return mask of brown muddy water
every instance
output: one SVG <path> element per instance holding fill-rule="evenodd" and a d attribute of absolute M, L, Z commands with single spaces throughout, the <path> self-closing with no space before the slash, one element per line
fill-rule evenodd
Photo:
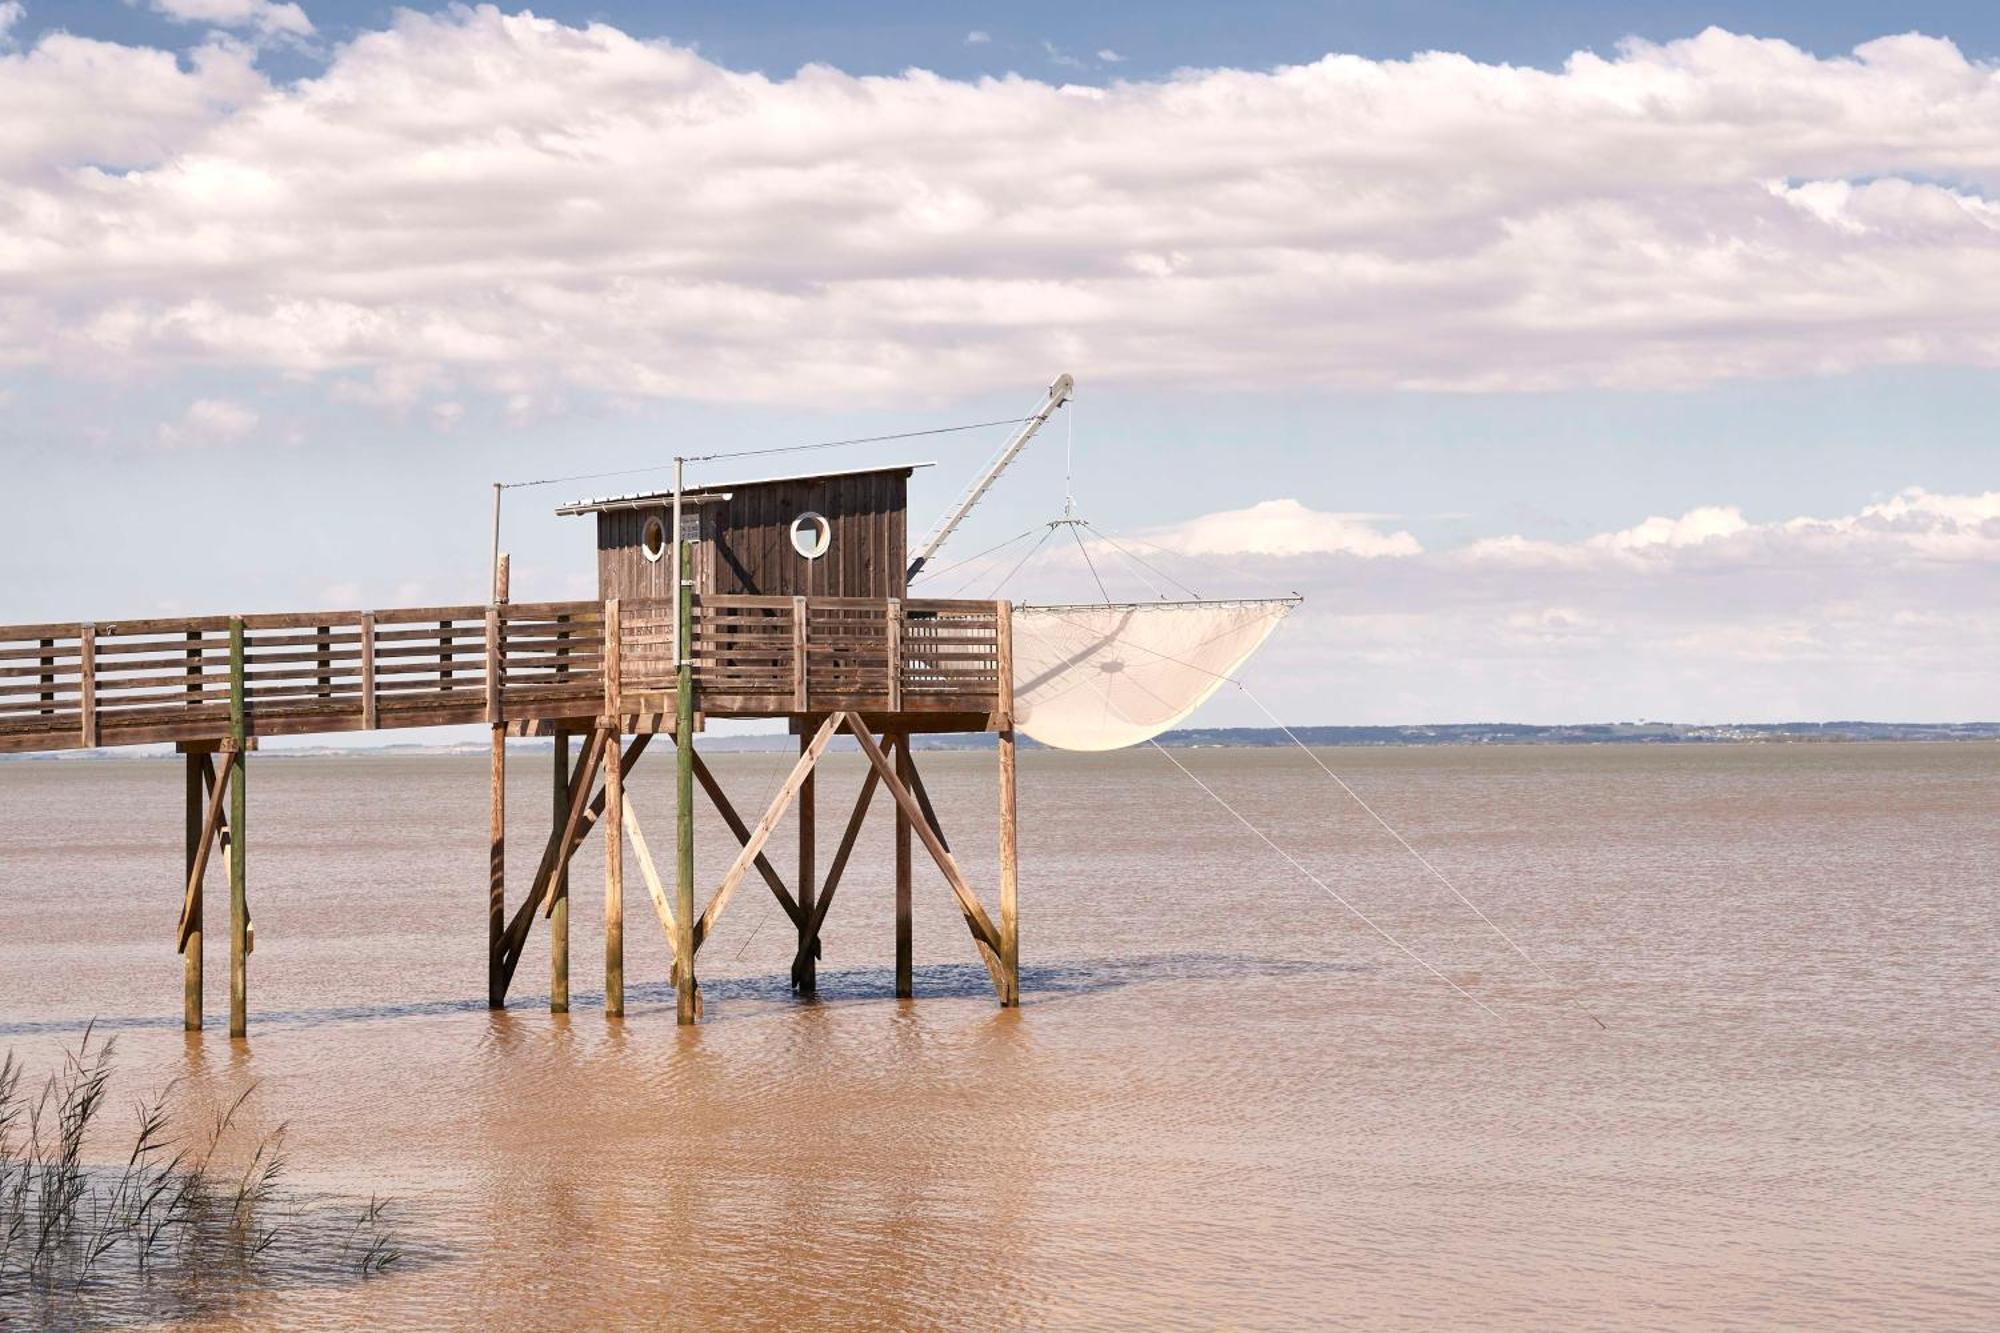
<path fill-rule="evenodd" d="M 919 859 L 916 1002 L 891 999 L 890 819 L 879 803 L 827 926 L 820 1004 L 790 998 L 784 918 L 752 878 L 703 955 L 708 1022 L 676 1030 L 661 938 L 635 867 L 627 869 L 629 1016 L 609 1023 L 601 1009 L 601 848 L 593 837 L 575 861 L 573 1014 L 547 1013 L 547 938 L 539 922 L 507 1012 L 484 1009 L 485 760 L 252 758 L 252 1040 L 226 1040 L 226 957 L 210 943 L 207 1034 L 184 1038 L 173 939 L 182 835 L 176 762 L 0 764 L 0 1041 L 41 1070 L 92 1016 L 120 1043 L 113 1122 L 134 1096 L 175 1079 L 175 1107 L 192 1118 L 256 1080 L 261 1118 L 290 1121 L 294 1186 L 342 1198 L 393 1197 L 411 1258 L 381 1277 L 213 1278 L 189 1321 L 327 1326 L 1320 1327 L 1991 1327 L 2000 1316 L 2000 751 L 1988 745 L 1332 750 L 1325 757 L 1608 1024 L 1602 1030 L 1424 875 L 1296 751 L 1178 751 L 1187 763 L 1340 892 L 1500 1013 L 1491 1019 L 1389 947 L 1247 834 L 1155 753 L 1022 756 L 1024 1008 L 999 1012 L 942 880 Z M 921 755 L 952 844 L 991 902 L 995 866 L 991 755 Z M 519 754 L 510 772 L 515 894 L 531 868 L 549 799 L 546 755 Z M 776 787 L 789 757 L 734 754 L 716 765 L 744 809 Z M 845 754 L 820 779 L 823 869 L 861 768 Z M 655 848 L 671 840 L 669 769 L 655 762 L 634 775 Z M 710 820 L 701 826 L 703 879 L 714 882 L 732 846 Z"/>

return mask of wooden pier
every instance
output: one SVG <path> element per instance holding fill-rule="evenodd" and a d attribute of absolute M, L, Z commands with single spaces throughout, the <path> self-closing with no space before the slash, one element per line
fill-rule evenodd
<path fill-rule="evenodd" d="M 927 850 L 957 901 L 1003 1005 L 1019 1002 L 1009 608 L 1007 602 L 701 592 L 683 585 L 684 609 L 668 597 L 0 626 L 0 754 L 173 743 L 185 754 L 186 856 L 176 941 L 185 958 L 184 1022 L 201 1027 L 205 878 L 215 850 L 227 853 L 232 1036 L 246 1032 L 248 960 L 252 951 L 246 793 L 248 757 L 265 738 L 472 724 L 492 729 L 492 842 L 487 904 L 489 1004 L 502 1005 L 537 915 L 550 921 L 552 1006 L 568 1008 L 569 872 L 576 847 L 594 825 L 606 823 L 606 1012 L 623 1014 L 623 857 L 618 840 L 628 841 L 671 947 L 682 1022 L 695 1021 L 701 1002 L 693 963 L 739 885 L 754 871 L 786 912 L 798 934 L 792 982 L 811 996 L 820 935 L 877 787 L 890 794 L 897 825 L 896 994 L 910 995 L 910 836 Z M 950 853 L 910 749 L 912 733 L 996 731 L 1000 743 L 1001 877 L 996 924 Z M 777 796 L 753 825 L 742 817 L 690 742 L 707 718 L 786 718 L 800 739 L 799 758 Z M 524 896 L 508 908 L 503 790 L 507 737 L 555 738 L 551 829 Z M 679 776 L 672 894 L 657 865 L 623 781 L 660 732 L 675 735 Z M 870 766 L 823 880 L 817 876 L 815 764 L 837 734 L 853 735 Z M 692 870 L 692 788 L 700 785 L 741 845 L 729 868 L 697 913 Z M 765 843 L 795 804 L 801 832 L 798 871 L 789 884 L 764 854 Z M 690 627 L 685 666 L 675 650 L 676 621 Z"/>

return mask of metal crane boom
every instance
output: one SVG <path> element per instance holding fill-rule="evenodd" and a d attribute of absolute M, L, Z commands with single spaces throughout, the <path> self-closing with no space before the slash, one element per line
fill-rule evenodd
<path fill-rule="evenodd" d="M 1064 372 L 1050 385 L 1044 402 L 1020 427 L 984 472 L 968 489 L 948 514 L 935 525 L 908 567 L 905 578 L 914 579 L 1011 463 L 1052 415 L 1069 400 L 1073 391 L 1073 377 Z"/>

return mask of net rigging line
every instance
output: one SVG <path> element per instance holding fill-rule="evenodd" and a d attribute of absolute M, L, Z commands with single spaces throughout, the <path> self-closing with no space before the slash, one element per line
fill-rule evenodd
<path fill-rule="evenodd" d="M 684 456 L 679 462 L 703 462 L 791 453 L 960 433 L 1006 425 L 1017 425 L 1029 418 L 1019 417 L 974 423 L 802 444 Z M 579 481 L 646 474 L 670 470 L 674 462 L 635 468 L 567 475 L 495 484 L 502 490 L 526 488 Z"/>
<path fill-rule="evenodd" d="M 1152 656 L 1210 676 L 1235 686 L 1270 721 L 1415 861 L 1537 973 L 1564 991 L 1564 997 L 1601 1028 L 1609 1030 L 1603 1020 L 1578 997 L 1576 986 L 1557 977 L 1473 902 L 1462 890 L 1307 746 L 1240 678 L 1219 674 L 1199 665 L 1135 642 L 1129 646 Z M 1157 740 L 1149 742 L 1159 749 Z M 1065 620 L 1079 628 L 1086 627 Z"/>
<path fill-rule="evenodd" d="M 1156 740 L 1148 740 L 1150 745 L 1244 826 L 1306 878 L 1389 943 L 1491 1017 L 1499 1019 L 1501 1015 L 1432 964 L 1415 953 L 1310 870 L 1266 834 L 1179 760 Z"/>

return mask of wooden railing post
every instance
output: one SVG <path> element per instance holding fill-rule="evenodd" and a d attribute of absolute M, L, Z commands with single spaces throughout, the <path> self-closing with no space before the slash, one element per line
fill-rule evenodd
<path fill-rule="evenodd" d="M 888 684 L 888 708 L 890 712 L 900 712 L 902 708 L 902 603 L 900 599 L 889 599 L 887 606 L 885 626 Z"/>
<path fill-rule="evenodd" d="M 1019 1005 L 1018 892 L 1018 858 L 1016 816 L 1016 745 L 1013 716 L 1013 675 L 1010 601 L 1001 601 L 996 606 L 997 696 L 999 764 L 1000 958 L 1003 984 L 1001 998 L 1003 1008 Z"/>
<path fill-rule="evenodd" d="M 454 632 L 452 620 L 446 619 L 440 622 L 439 635 L 440 650 L 439 683 L 440 692 L 449 692 L 452 686 Z"/>
<path fill-rule="evenodd" d="M 375 616 L 372 611 L 362 613 L 360 618 L 361 638 L 361 704 L 363 729 L 375 730 L 378 723 L 377 715 L 375 657 Z"/>
<path fill-rule="evenodd" d="M 809 612 L 807 598 L 794 596 L 792 603 L 793 703 L 793 711 L 799 713 L 807 712 L 809 695 L 808 666 L 809 636 Z"/>
<path fill-rule="evenodd" d="M 485 615 L 485 672 L 486 718 L 489 725 L 498 726 L 503 724 L 501 684 L 503 671 L 500 614 L 497 605 L 487 607 Z"/>
<path fill-rule="evenodd" d="M 81 743 L 84 748 L 95 748 L 98 738 L 98 724 L 96 702 L 96 661 L 95 642 L 96 630 L 94 624 L 85 623 L 80 626 Z"/>
<path fill-rule="evenodd" d="M 230 676 L 229 697 L 231 747 L 228 754 L 230 778 L 229 874 L 230 886 L 230 1037 L 239 1039 L 247 1035 L 247 959 L 249 943 L 249 919 L 247 903 L 247 819 L 246 772 L 247 733 L 244 623 L 240 617 L 231 619 L 229 631 Z"/>

